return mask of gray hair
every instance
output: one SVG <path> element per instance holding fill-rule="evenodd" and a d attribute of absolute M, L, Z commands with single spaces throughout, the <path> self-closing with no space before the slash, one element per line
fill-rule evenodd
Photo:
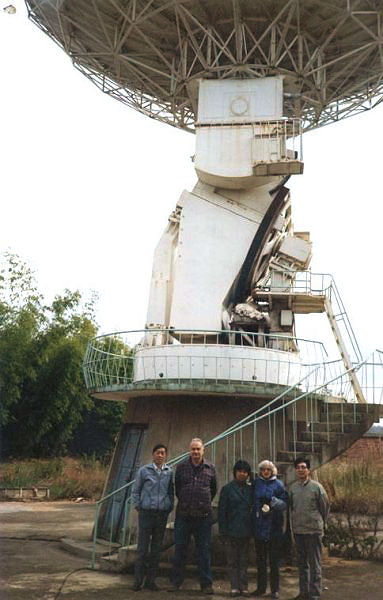
<path fill-rule="evenodd" d="M 274 463 L 269 460 L 264 460 L 260 462 L 258 466 L 258 471 L 259 471 L 264 468 L 270 468 L 273 476 L 277 476 L 278 470 L 277 472 L 277 468 Z"/>
<path fill-rule="evenodd" d="M 202 439 L 197 437 L 196 437 L 192 438 L 192 439 L 190 443 L 190 447 L 193 442 L 197 442 L 201 443 L 202 447 L 204 447 L 204 443 Z"/>

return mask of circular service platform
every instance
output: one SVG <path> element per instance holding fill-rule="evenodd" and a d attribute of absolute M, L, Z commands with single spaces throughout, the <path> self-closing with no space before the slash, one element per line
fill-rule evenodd
<path fill-rule="evenodd" d="M 193 130 L 197 116 L 198 78 L 255 78 L 276 75 L 284 75 L 284 116 L 302 118 L 305 130 L 313 129 L 372 108 L 383 99 L 383 0 L 185 0 L 26 0 L 30 18 L 46 33 L 61 45 L 76 66 L 102 90 L 133 108 L 151 117 L 183 129 Z M 239 103 L 235 110 L 241 112 L 246 108 Z"/>

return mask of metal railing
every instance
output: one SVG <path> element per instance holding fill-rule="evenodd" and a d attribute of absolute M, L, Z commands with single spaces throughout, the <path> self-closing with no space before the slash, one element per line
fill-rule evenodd
<path fill-rule="evenodd" d="M 256 162 L 265 162 L 270 163 L 284 161 L 303 160 L 302 120 L 299 118 L 282 118 L 284 119 L 266 120 L 261 120 L 252 123 L 253 135 L 253 160 Z"/>
<path fill-rule="evenodd" d="M 86 384 L 89 390 L 94 390 L 117 386 L 139 386 L 140 382 L 148 380 L 155 381 L 163 386 L 167 382 L 182 382 L 184 386 L 194 386 L 197 378 L 201 387 L 208 384 L 223 382 L 258 389 L 260 384 L 291 385 L 307 372 L 307 364 L 326 362 L 327 355 L 324 345 L 320 342 L 289 336 L 249 332 L 177 330 L 171 329 L 149 329 L 103 335 L 91 340 L 88 345 L 83 365 Z M 233 351 L 228 356 L 224 351 L 229 345 Z"/>
<path fill-rule="evenodd" d="M 206 455 L 213 463 L 218 455 L 225 457 L 225 463 L 219 475 L 222 485 L 229 480 L 232 466 L 238 458 L 246 457 L 255 469 L 260 459 L 266 456 L 275 462 L 290 461 L 300 453 L 320 453 L 324 444 L 329 444 L 334 440 L 334 436 L 341 436 L 349 431 L 350 426 L 365 426 L 363 421 L 372 411 L 372 417 L 376 415 L 375 408 L 368 405 L 358 405 L 348 371 L 339 371 L 340 361 L 324 364 L 311 365 L 309 370 L 304 376 L 264 405 L 205 443 Z M 373 401 L 383 403 L 383 353 L 377 350 L 373 355 L 363 362 L 355 364 L 352 370 L 360 376 L 361 385 L 366 395 Z M 123 512 L 123 524 L 120 542 L 123 547 L 132 543 L 133 523 L 130 494 L 134 480 L 105 496 L 96 503 L 96 510 L 93 545 L 92 564 L 94 568 L 99 516 L 101 508 L 117 494 L 124 492 L 126 497 Z M 267 444 L 262 443 L 262 457 L 258 432 L 263 422 L 267 424 Z M 168 461 L 168 465 L 176 465 L 188 456 L 186 452 Z M 114 526 L 112 517 L 110 528 L 110 552 L 114 552 L 113 539 Z M 302 424 L 306 425 L 306 431 L 302 431 Z M 336 427 L 334 427 L 334 413 L 336 417 Z"/>
<path fill-rule="evenodd" d="M 89 342 L 83 364 L 86 386 L 92 391 L 118 386 L 139 387 L 141 381 L 150 380 L 162 388 L 168 383 L 177 382 L 185 388 L 195 390 L 198 379 L 198 389 L 203 390 L 204 386 L 222 382 L 244 387 L 248 391 L 257 391 L 260 384 L 290 385 L 293 378 L 299 379 L 306 370 L 308 365 L 327 361 L 327 353 L 322 343 L 292 336 L 227 330 L 193 331 L 192 330 L 152 329 L 113 333 L 97 337 Z M 293 273 L 286 271 L 286 283 L 281 285 L 279 290 L 291 294 L 306 294 L 323 296 L 331 305 L 331 319 L 336 320 L 336 326 L 341 334 L 352 362 L 362 362 L 362 356 L 351 324 L 333 277 L 329 274 L 321 274 L 304 271 Z M 260 291 L 279 292 L 276 286 L 268 284 L 260 287 Z M 230 345 L 234 350 L 233 356 L 224 356 L 221 349 Z M 278 350 L 286 354 L 274 356 L 266 350 Z M 239 347 L 250 350 L 244 355 L 238 353 Z M 182 347 L 193 346 L 193 350 L 185 352 Z M 139 355 L 140 369 L 136 368 Z M 299 351 L 300 366 L 296 360 Z M 200 347 L 200 354 L 196 351 L 195 346 Z M 154 348 L 152 355 L 147 348 Z M 257 349 L 252 355 L 250 348 Z M 265 355 L 260 353 L 261 348 L 265 350 Z M 168 350 L 159 352 L 160 347 Z M 344 367 L 350 368 L 351 362 Z M 272 372 L 274 377 L 268 380 Z"/>
<path fill-rule="evenodd" d="M 363 359 L 357 340 L 342 299 L 332 274 L 313 273 L 309 270 L 303 271 L 283 271 L 282 268 L 279 272 L 286 275 L 286 284 L 281 284 L 279 288 L 273 284 L 272 291 L 277 292 L 279 290 L 291 294 L 308 294 L 316 296 L 323 296 L 327 298 L 332 306 L 335 318 L 348 347 L 348 351 L 352 360 L 356 362 L 364 360 Z M 271 286 L 269 282 L 259 288 L 262 291 L 271 291 Z"/>

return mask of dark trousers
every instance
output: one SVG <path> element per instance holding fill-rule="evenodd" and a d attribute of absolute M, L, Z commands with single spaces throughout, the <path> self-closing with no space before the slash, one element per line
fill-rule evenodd
<path fill-rule="evenodd" d="M 135 583 L 142 586 L 145 576 L 147 583 L 153 583 L 157 574 L 159 559 L 168 516 L 168 512 L 164 511 L 140 510 L 138 520 L 138 531 L 137 558 L 135 564 Z"/>
<path fill-rule="evenodd" d="M 297 550 L 299 574 L 299 584 L 300 594 L 312 600 L 319 600 L 321 593 L 321 581 L 322 577 L 321 572 L 322 536 L 319 534 L 295 534 L 294 536 Z"/>
<path fill-rule="evenodd" d="M 257 568 L 257 588 L 261 593 L 265 593 L 267 588 L 267 563 L 269 563 L 270 569 L 270 588 L 272 593 L 279 591 L 279 571 L 280 551 L 281 543 L 280 539 L 272 539 L 268 541 L 255 539 L 256 558 Z"/>
<path fill-rule="evenodd" d="M 173 567 L 171 575 L 171 581 L 173 585 L 180 586 L 184 580 L 187 551 L 190 541 L 192 535 L 194 538 L 196 549 L 196 558 L 199 571 L 201 589 L 212 585 L 211 560 L 211 536 L 212 520 L 210 516 L 206 517 L 194 517 L 177 515 L 175 522 L 175 550 L 173 562 Z"/>
<path fill-rule="evenodd" d="M 226 539 L 225 544 L 226 557 L 232 591 L 233 589 L 242 591 L 248 589 L 248 578 L 247 576 L 248 560 L 249 538 L 237 538 L 228 536 Z"/>

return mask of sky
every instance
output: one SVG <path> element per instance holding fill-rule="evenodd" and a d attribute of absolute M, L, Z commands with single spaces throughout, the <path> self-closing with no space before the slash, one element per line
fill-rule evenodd
<path fill-rule="evenodd" d="M 96 291 L 99 297 L 96 313 L 101 333 L 142 329 L 145 323 L 154 248 L 183 189 L 192 190 L 196 177 L 190 158 L 194 153 L 194 136 L 143 116 L 104 94 L 74 68 L 64 52 L 27 19 L 24 3 L 20 0 L 13 2 L 17 9 L 15 16 L 0 12 L 1 94 L 0 190 L 1 194 L 0 251 L 8 249 L 20 255 L 35 271 L 40 288 L 48 301 L 65 289 L 79 289 L 85 297 Z M 381 174 L 383 169 L 381 144 L 383 117 L 383 104 L 373 110 L 307 134 L 303 138 L 305 173 L 289 180 L 292 197 L 293 220 L 296 231 L 310 231 L 313 244 L 312 271 L 333 274 L 364 355 L 383 346 L 382 297 L 382 225 L 383 219 Z M 316 337 L 321 340 L 322 324 L 315 326 Z M 301 335 L 314 337 L 302 324 Z"/>

